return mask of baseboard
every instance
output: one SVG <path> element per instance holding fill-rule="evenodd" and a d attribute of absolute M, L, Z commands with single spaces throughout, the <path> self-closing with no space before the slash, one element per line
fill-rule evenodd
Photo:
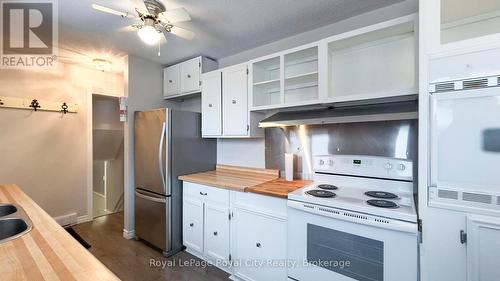
<path fill-rule="evenodd" d="M 135 230 L 129 230 L 123 229 L 123 237 L 126 239 L 131 240 L 129 239 L 134 239 L 135 237 Z"/>
<path fill-rule="evenodd" d="M 82 215 L 84 216 L 77 217 L 76 222 L 76 224 L 79 224 L 87 222 L 92 221 L 92 217 L 88 215 Z"/>
<path fill-rule="evenodd" d="M 56 217 L 53 217 L 56 222 L 60 225 L 64 227 L 64 226 L 68 226 L 73 225 L 77 223 L 77 213 L 75 212 L 73 213 L 71 213 L 64 215 Z"/>

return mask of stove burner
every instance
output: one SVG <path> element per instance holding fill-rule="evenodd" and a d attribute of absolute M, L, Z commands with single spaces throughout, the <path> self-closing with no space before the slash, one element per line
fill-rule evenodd
<path fill-rule="evenodd" d="M 321 189 L 328 190 L 334 190 L 338 189 L 338 187 L 330 184 L 319 184 L 317 187 Z"/>
<path fill-rule="evenodd" d="M 398 196 L 392 193 L 380 191 L 367 191 L 369 192 L 365 192 L 365 195 L 376 198 L 385 199 L 393 199 L 398 198 Z"/>
<path fill-rule="evenodd" d="M 336 197 L 336 194 L 332 192 L 324 190 L 310 190 L 306 192 L 308 194 L 316 197 L 327 198 Z"/>
<path fill-rule="evenodd" d="M 370 205 L 383 208 L 398 208 L 399 206 L 394 202 L 388 200 L 372 199 L 371 200 L 367 200 L 367 203 Z"/>

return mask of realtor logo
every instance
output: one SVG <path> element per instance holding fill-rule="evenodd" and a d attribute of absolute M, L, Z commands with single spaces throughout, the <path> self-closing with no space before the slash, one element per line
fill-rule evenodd
<path fill-rule="evenodd" d="M 55 1 L 46 0 L 36 1 L 6 1 L 0 0 L 1 28 L 0 68 L 29 68 L 33 67 L 40 68 L 48 68 L 53 67 L 56 61 L 57 39 L 57 13 Z"/>

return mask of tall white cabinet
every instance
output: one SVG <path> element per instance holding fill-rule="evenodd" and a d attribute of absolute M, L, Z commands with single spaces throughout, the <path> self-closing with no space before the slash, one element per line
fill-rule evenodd
<path fill-rule="evenodd" d="M 248 99 L 248 70 L 246 63 L 221 69 L 203 74 L 202 79 L 202 136 L 208 138 L 238 138 L 263 137 L 263 129 L 258 128 L 258 123 L 264 115 L 260 113 L 253 113 L 249 112 Z"/>

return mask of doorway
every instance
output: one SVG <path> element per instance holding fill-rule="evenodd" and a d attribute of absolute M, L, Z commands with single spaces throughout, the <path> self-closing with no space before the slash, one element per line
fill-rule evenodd
<path fill-rule="evenodd" d="M 92 95 L 92 144 L 93 150 L 92 181 L 93 185 L 92 196 L 92 218 L 103 216 L 123 211 L 124 201 L 124 127 L 119 118 L 119 99 L 116 97 L 96 95 Z"/>

